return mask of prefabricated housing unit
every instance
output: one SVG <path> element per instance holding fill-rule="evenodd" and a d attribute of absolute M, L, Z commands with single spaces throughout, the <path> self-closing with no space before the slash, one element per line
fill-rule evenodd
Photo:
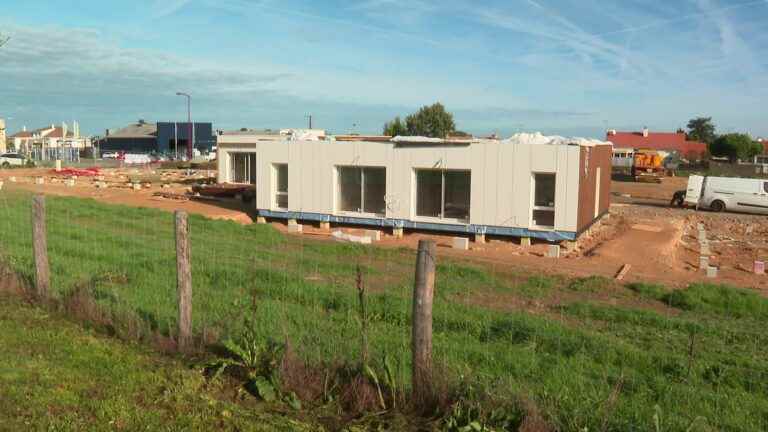
<path fill-rule="evenodd" d="M 220 183 L 238 183 L 253 184 L 256 190 L 255 204 L 258 215 L 265 217 L 470 234 L 537 238 L 553 242 L 574 239 L 609 210 L 612 145 L 602 141 L 543 136 L 539 134 L 518 134 L 507 140 L 484 139 L 446 140 L 417 137 L 368 137 L 342 136 L 310 141 L 300 140 L 262 141 L 246 135 L 218 135 L 218 179 Z"/>

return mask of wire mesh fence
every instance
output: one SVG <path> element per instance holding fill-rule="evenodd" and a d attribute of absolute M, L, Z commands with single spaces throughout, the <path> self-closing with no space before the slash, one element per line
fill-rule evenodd
<path fill-rule="evenodd" d="M 496 262 L 468 264 L 438 250 L 436 287 L 433 314 L 433 358 L 438 381 L 447 383 L 443 390 L 456 402 L 476 403 L 476 414 L 451 413 L 458 423 L 482 414 L 489 418 L 495 406 L 505 407 L 509 423 L 537 417 L 561 430 L 627 430 L 639 425 L 651 426 L 657 417 L 666 430 L 709 430 L 705 429 L 764 430 L 768 419 L 768 345 L 762 328 L 768 319 L 767 300 L 730 287 L 696 285 L 674 292 L 653 284 L 618 285 L 603 278 L 571 279 L 553 274 L 534 274 Z M 287 237 L 268 225 L 246 225 L 189 215 L 192 287 L 192 333 L 197 347 L 218 345 L 250 332 L 266 346 L 271 342 L 289 345 L 302 361 L 320 370 L 365 362 L 378 371 L 390 370 L 395 385 L 407 390 L 411 381 L 411 341 L 415 251 L 407 248 L 375 247 L 316 240 L 309 235 Z M 52 296 L 66 311 L 88 319 L 119 336 L 175 346 L 179 325 L 174 218 L 170 212 L 105 204 L 85 199 L 49 197 L 45 206 Z M 31 195 L 21 191 L 0 192 L 0 252 L 3 265 L 33 285 L 35 278 L 32 239 Z M 361 313 L 361 288 L 366 311 Z"/>

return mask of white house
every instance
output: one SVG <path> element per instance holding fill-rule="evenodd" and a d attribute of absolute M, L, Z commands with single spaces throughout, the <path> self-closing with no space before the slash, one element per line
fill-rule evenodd
<path fill-rule="evenodd" d="M 278 141 L 264 141 L 248 135 L 219 135 L 218 144 L 219 182 L 253 184 L 256 189 L 256 210 L 264 217 L 462 233 L 541 238 L 549 241 L 572 240 L 609 210 L 612 145 L 607 142 L 575 138 L 547 137 L 540 134 L 518 134 L 507 140 L 487 139 L 448 140 L 419 137 L 381 137 L 335 136 L 312 140 L 287 139 Z"/>

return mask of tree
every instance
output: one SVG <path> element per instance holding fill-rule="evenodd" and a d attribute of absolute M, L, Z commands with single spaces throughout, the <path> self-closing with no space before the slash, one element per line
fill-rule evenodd
<path fill-rule="evenodd" d="M 758 154 L 762 153 L 763 149 L 762 145 L 756 142 L 747 134 L 732 133 L 718 136 L 709 147 L 711 154 L 715 156 L 726 157 L 733 161 L 738 159 L 742 160 L 746 160 L 751 158 Z"/>
<path fill-rule="evenodd" d="M 690 139 L 702 142 L 711 145 L 717 137 L 716 132 L 716 128 L 712 121 L 712 117 L 698 117 L 689 121 L 687 126 L 688 130 L 688 135 Z"/>
<path fill-rule="evenodd" d="M 423 136 L 438 138 L 444 138 L 449 134 L 455 131 L 455 125 L 452 114 L 446 111 L 444 106 L 439 102 L 429 106 L 424 106 L 417 112 L 406 117 L 404 126 L 399 117 L 396 118 L 391 122 L 386 123 L 384 127 L 384 135 L 400 135 Z"/>
<path fill-rule="evenodd" d="M 392 136 L 401 136 L 409 134 L 405 125 L 401 120 L 398 115 L 393 121 L 385 123 L 383 131 L 383 135 Z"/>
<path fill-rule="evenodd" d="M 452 114 L 446 111 L 443 105 L 439 102 L 429 106 L 423 106 L 417 113 L 406 116 L 406 126 L 410 135 L 419 136 L 424 136 L 438 138 L 445 138 L 447 135 L 455 130 L 455 125 Z"/>

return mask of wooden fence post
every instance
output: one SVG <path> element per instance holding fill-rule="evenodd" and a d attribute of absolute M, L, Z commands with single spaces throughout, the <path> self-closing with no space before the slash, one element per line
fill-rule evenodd
<path fill-rule="evenodd" d="M 175 211 L 175 225 L 177 268 L 177 283 L 179 316 L 178 323 L 178 347 L 180 351 L 185 351 L 190 347 L 191 341 L 192 287 L 190 259 L 189 234 L 187 213 L 183 211 Z"/>
<path fill-rule="evenodd" d="M 434 241 L 428 240 L 420 240 L 418 247 L 414 292 L 413 296 L 412 351 L 412 385 L 415 398 L 420 398 L 427 395 L 431 386 L 432 372 L 432 312 L 434 292 L 436 257 L 436 245 Z"/>
<path fill-rule="evenodd" d="M 44 195 L 37 195 L 33 197 L 32 206 L 33 249 L 36 274 L 36 294 L 39 300 L 45 300 L 49 297 L 50 283 L 50 270 L 48 256 L 47 245 L 45 199 Z"/>

